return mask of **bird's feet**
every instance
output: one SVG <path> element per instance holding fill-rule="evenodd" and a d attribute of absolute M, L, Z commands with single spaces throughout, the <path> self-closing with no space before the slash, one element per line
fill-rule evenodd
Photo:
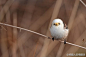
<path fill-rule="evenodd" d="M 66 39 L 64 39 L 64 44 L 66 44 Z"/>
<path fill-rule="evenodd" d="M 52 39 L 54 42 L 54 37 Z"/>

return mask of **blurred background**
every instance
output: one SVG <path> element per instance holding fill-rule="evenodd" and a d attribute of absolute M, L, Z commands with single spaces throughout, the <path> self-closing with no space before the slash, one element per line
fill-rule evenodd
<path fill-rule="evenodd" d="M 52 20 L 56 19 L 54 18 L 58 18 L 62 19 L 65 24 L 67 24 L 70 30 L 69 34 L 67 38 L 67 41 L 72 43 L 80 45 L 86 47 L 86 7 L 78 0 L 0 0 L 0 22 L 5 23 L 16 26 L 21 27 L 35 31 L 51 37 L 49 30 L 49 28 L 51 24 Z M 40 36 L 36 34 L 31 33 L 23 30 L 9 27 L 8 26 L 0 25 L 0 57 L 71 57 L 71 56 L 67 54 L 74 53 L 72 54 L 80 53 L 84 54 L 85 52 L 85 56 L 83 56 L 83 57 L 86 57 L 86 50 L 81 48 L 66 44 L 66 45 L 58 41 L 53 41 L 44 37 Z M 81 0 L 85 3 L 86 3 L 86 0 Z M 78 57 L 82 57 L 82 56 L 77 56 Z M 76 56 L 73 56 L 73 57 L 77 57 Z"/>

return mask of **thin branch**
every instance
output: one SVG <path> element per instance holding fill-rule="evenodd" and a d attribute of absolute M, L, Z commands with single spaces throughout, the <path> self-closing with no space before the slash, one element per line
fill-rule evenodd
<path fill-rule="evenodd" d="M 34 33 L 41 36 L 51 39 L 51 38 L 47 36 L 37 32 L 27 29 L 15 26 L 3 23 L 0 23 L 2 25 L 3 25 L 15 28 L 27 31 L 33 33 Z M 68 42 L 65 43 L 78 47 L 85 49 L 86 49 L 86 47 L 85 47 L 75 44 Z M 65 41 L 61 41 L 59 42 L 63 42 Z"/>
<path fill-rule="evenodd" d="M 80 1 L 86 8 L 86 4 L 81 0 Z"/>
<path fill-rule="evenodd" d="M 86 47 L 85 47 L 75 44 L 69 42 L 65 42 L 68 44 L 74 46 L 81 48 L 86 49 Z M 64 41 L 60 41 L 63 42 L 64 44 Z"/>
<path fill-rule="evenodd" d="M 11 25 L 3 23 L 0 23 L 2 25 L 3 25 L 15 28 L 27 31 L 37 34 L 44 37 L 49 38 L 48 36 L 41 34 L 37 32 L 34 32 L 34 31 L 23 28 Z"/>

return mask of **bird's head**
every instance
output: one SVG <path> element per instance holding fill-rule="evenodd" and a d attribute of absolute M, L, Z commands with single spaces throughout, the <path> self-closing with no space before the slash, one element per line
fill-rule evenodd
<path fill-rule="evenodd" d="M 65 28 L 64 27 L 64 25 L 62 20 L 60 19 L 54 19 L 52 23 L 52 26 L 57 27 Z"/>

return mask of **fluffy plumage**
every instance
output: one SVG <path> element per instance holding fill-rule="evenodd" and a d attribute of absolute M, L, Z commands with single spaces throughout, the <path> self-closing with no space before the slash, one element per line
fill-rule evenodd
<path fill-rule="evenodd" d="M 65 39 L 68 35 L 69 30 L 64 27 L 64 24 L 62 20 L 60 19 L 54 19 L 56 20 L 52 20 L 54 21 L 52 22 L 50 30 L 52 37 L 55 37 L 53 38 L 58 40 L 59 38 L 60 40 Z"/>

